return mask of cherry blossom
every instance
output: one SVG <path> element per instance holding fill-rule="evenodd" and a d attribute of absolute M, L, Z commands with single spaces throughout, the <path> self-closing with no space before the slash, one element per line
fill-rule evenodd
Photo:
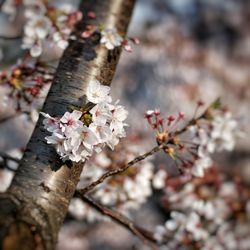
<path fill-rule="evenodd" d="M 83 126 L 83 123 L 79 120 L 81 117 L 83 112 L 75 110 L 71 113 L 70 112 L 66 112 L 60 120 L 61 124 L 62 124 L 61 127 L 62 132 L 66 133 L 64 134 L 66 135 L 70 135 L 71 132 Z"/>
<path fill-rule="evenodd" d="M 117 134 L 123 133 L 124 121 L 126 120 L 128 113 L 128 112 L 124 107 L 120 105 L 116 105 L 116 107 L 115 105 L 113 110 L 112 108 L 112 116 L 110 126 L 111 129 L 115 131 L 116 135 Z"/>
<path fill-rule="evenodd" d="M 165 187 L 165 183 L 167 176 L 167 172 L 165 170 L 161 169 L 156 172 L 152 181 L 152 184 L 155 189 L 163 189 L 161 188 Z"/>
<path fill-rule="evenodd" d="M 114 28 L 112 29 L 108 28 L 101 31 L 101 38 L 100 43 L 105 45 L 105 47 L 109 50 L 113 50 L 114 48 L 122 45 L 123 39 L 118 33 L 116 29 Z"/>
<path fill-rule="evenodd" d="M 213 120 L 212 124 L 213 128 L 211 134 L 211 139 L 216 145 L 216 151 L 221 151 L 223 150 L 232 151 L 235 145 L 235 135 L 237 135 L 237 126 L 238 124 L 236 120 L 232 118 L 232 114 L 229 112 L 224 113 L 226 114 L 216 114 L 216 115 Z"/>
<path fill-rule="evenodd" d="M 74 24 L 82 18 L 81 12 L 76 10 L 72 5 L 61 4 L 59 5 L 58 3 L 49 1 L 15 1 L 9 0 L 4 2 L 2 8 L 4 12 L 10 15 L 11 19 L 14 19 L 17 15 L 19 13 L 23 11 L 24 15 L 24 31 L 22 47 L 24 49 L 28 49 L 32 57 L 39 57 L 43 54 L 44 50 L 48 49 L 52 47 L 55 48 L 59 55 L 68 45 L 68 39 L 70 38 L 70 34 L 74 26 Z"/>
<path fill-rule="evenodd" d="M 95 150 L 95 152 L 100 152 L 105 145 L 109 146 L 112 150 L 118 143 L 120 138 L 127 136 L 123 127 L 127 125 L 124 122 L 127 116 L 127 112 L 122 105 L 117 105 L 118 102 L 111 104 L 112 99 L 109 94 L 110 90 L 110 87 L 101 85 L 99 81 L 95 79 L 90 82 L 86 91 L 87 100 L 96 104 L 88 113 L 83 113 L 82 111 L 76 110 L 72 112 L 67 112 L 61 117 L 51 117 L 49 114 L 41 113 L 45 118 L 43 123 L 48 132 L 52 132 L 52 135 L 45 138 L 49 144 L 55 144 L 55 147 L 62 160 L 69 160 L 78 162 L 81 161 L 83 162 L 91 156 Z"/>
<path fill-rule="evenodd" d="M 106 124 L 107 121 L 111 119 L 112 114 L 108 107 L 107 103 L 98 103 L 100 104 L 96 104 L 90 111 L 91 116 L 92 114 L 92 119 L 95 124 L 98 124 L 102 125 Z"/>
<path fill-rule="evenodd" d="M 165 223 L 165 225 L 159 225 L 155 228 L 154 235 L 155 239 L 167 249 L 175 249 L 190 248 L 206 250 L 211 249 L 248 249 L 250 245 L 249 236 L 249 217 L 247 212 L 250 194 L 248 188 L 239 180 L 230 179 L 221 173 L 214 166 L 205 173 L 203 178 L 195 178 L 191 183 L 189 178 L 184 179 L 182 176 L 169 178 L 166 186 L 162 204 L 170 214 L 170 218 Z M 228 195 L 231 191 L 233 195 Z M 241 193 L 236 191 L 240 189 Z"/>
<path fill-rule="evenodd" d="M 46 129 L 50 132 L 52 132 L 60 128 L 59 121 L 59 119 L 57 118 L 51 117 L 50 115 L 43 112 L 39 112 L 46 118 L 43 120 L 43 124 Z"/>
<path fill-rule="evenodd" d="M 89 101 L 95 104 L 101 103 L 104 102 L 110 103 L 112 100 L 110 96 L 109 97 L 110 88 L 107 86 L 101 85 L 99 81 L 96 79 L 92 79 L 94 80 L 91 80 L 88 86 L 86 91 L 86 95 L 88 100 Z"/>
<path fill-rule="evenodd" d="M 195 176 L 200 177 L 204 176 L 204 170 L 212 166 L 212 162 L 213 163 L 210 157 L 207 156 L 199 158 L 197 160 L 196 159 L 192 168 L 192 174 Z"/>

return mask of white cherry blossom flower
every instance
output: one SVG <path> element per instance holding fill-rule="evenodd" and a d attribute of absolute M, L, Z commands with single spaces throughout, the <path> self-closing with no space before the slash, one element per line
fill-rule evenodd
<path fill-rule="evenodd" d="M 164 226 L 158 225 L 155 229 L 154 233 L 154 237 L 158 243 L 161 243 L 163 240 L 164 236 L 166 233 L 166 228 Z"/>
<path fill-rule="evenodd" d="M 43 124 L 46 129 L 50 132 L 52 132 L 58 129 L 59 129 L 59 119 L 57 118 L 51 117 L 50 115 L 43 112 L 40 112 L 40 114 L 42 114 L 46 119 L 43 120 Z"/>
<path fill-rule="evenodd" d="M 24 35 L 23 41 L 22 48 L 26 49 L 30 49 L 30 52 L 33 57 L 37 57 L 41 55 L 42 51 L 42 41 L 46 38 L 50 31 L 51 27 L 51 22 L 47 17 L 43 16 L 36 16 L 35 18 L 29 19 L 24 29 Z"/>
<path fill-rule="evenodd" d="M 26 4 L 25 13 L 24 12 L 26 19 L 36 19 L 37 17 L 41 17 L 45 15 L 46 11 L 46 7 L 44 6 L 43 2 L 39 1 L 24 1 L 25 6 Z"/>
<path fill-rule="evenodd" d="M 214 119 L 212 123 L 213 129 L 211 133 L 211 136 L 212 140 L 216 145 L 216 151 L 220 151 L 225 150 L 230 151 L 234 148 L 235 142 L 235 137 L 237 129 L 237 121 L 233 119 L 231 113 L 227 112 L 224 114 L 220 114 L 215 116 Z"/>
<path fill-rule="evenodd" d="M 40 41 L 37 41 L 37 42 L 32 45 L 31 45 L 30 49 L 30 53 L 32 57 L 39 57 L 42 53 L 42 46 Z M 26 47 L 29 48 L 29 47 L 30 46 Z M 24 49 L 24 46 L 23 47 Z"/>
<path fill-rule="evenodd" d="M 123 132 L 124 122 L 126 120 L 128 113 L 128 112 L 123 106 L 119 105 L 116 105 L 112 111 L 112 119 L 110 125 L 111 130 L 113 130 L 118 134 Z"/>
<path fill-rule="evenodd" d="M 107 104 L 108 103 L 98 103 L 100 104 L 96 104 L 90 111 L 90 112 L 92 115 L 92 119 L 95 124 L 103 125 L 106 124 L 107 121 L 111 119 L 111 115 L 112 115 Z"/>
<path fill-rule="evenodd" d="M 216 214 L 216 210 L 214 205 L 213 203 L 208 201 L 206 202 L 203 200 L 194 200 L 192 204 L 192 208 L 201 215 L 205 216 L 205 218 L 209 220 L 214 219 Z"/>
<path fill-rule="evenodd" d="M 70 112 L 66 112 L 60 120 L 61 124 L 62 122 L 61 128 L 62 132 L 66 134 L 64 135 L 68 135 L 73 131 L 77 129 L 82 127 L 83 125 L 83 123 L 79 120 L 81 117 L 83 112 L 75 110 L 71 113 Z"/>
<path fill-rule="evenodd" d="M 200 227 L 200 217 L 197 213 L 193 212 L 192 212 L 187 219 L 185 229 L 193 235 L 195 240 L 199 240 L 206 237 L 206 233 Z"/>
<path fill-rule="evenodd" d="M 113 150 L 115 146 L 119 143 L 119 138 L 116 134 L 112 133 L 112 137 L 106 142 L 109 147 Z M 120 137 L 126 137 L 124 136 L 126 135 L 122 136 Z"/>
<path fill-rule="evenodd" d="M 72 136 L 71 142 L 74 147 L 75 151 L 79 150 L 80 145 L 81 146 L 84 147 L 86 151 L 92 152 L 94 146 L 98 144 L 98 138 L 96 134 L 89 128 L 85 126 L 83 126 L 80 132 L 76 132 L 78 133 L 76 134 L 80 133 L 79 134 L 78 136 Z"/>
<path fill-rule="evenodd" d="M 100 43 L 105 45 L 105 47 L 109 50 L 113 50 L 114 48 L 122 45 L 123 39 L 118 33 L 116 29 L 114 28 L 112 29 L 106 29 L 101 32 L 101 38 Z"/>
<path fill-rule="evenodd" d="M 110 87 L 102 85 L 100 83 L 98 80 L 94 79 L 95 80 L 91 80 L 88 86 L 86 91 L 86 95 L 88 100 L 89 101 L 95 104 L 96 104 L 104 102 L 110 103 L 112 100 L 110 96 L 109 97 Z"/>
<path fill-rule="evenodd" d="M 57 46 L 63 50 L 64 50 L 68 47 L 69 43 L 67 40 L 61 39 L 57 42 Z"/>
<path fill-rule="evenodd" d="M 93 130 L 93 133 L 97 136 L 99 144 L 100 143 L 105 143 L 111 139 L 112 137 L 112 132 L 108 126 L 107 125 L 103 125 L 103 126 L 92 123 L 89 127 L 92 132 Z"/>
<path fill-rule="evenodd" d="M 154 175 L 153 179 L 152 184 L 155 189 L 161 189 L 165 187 L 165 181 L 167 177 L 167 172 L 165 170 L 161 169 Z"/>
<path fill-rule="evenodd" d="M 35 38 L 40 39 L 44 39 L 48 34 L 50 30 L 51 26 L 51 22 L 47 17 L 43 16 L 38 16 L 35 18 L 30 20 L 26 25 L 24 31 L 26 36 Z"/>
<path fill-rule="evenodd" d="M 204 156 L 206 157 L 199 158 L 195 161 L 191 171 L 194 176 L 199 177 L 203 177 L 204 175 L 204 173 L 205 169 L 206 169 L 212 166 L 212 159 L 208 156 Z"/>

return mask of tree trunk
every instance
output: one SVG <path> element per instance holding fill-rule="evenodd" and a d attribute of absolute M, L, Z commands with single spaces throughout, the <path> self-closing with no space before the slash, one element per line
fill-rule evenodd
<path fill-rule="evenodd" d="M 0 248 L 4 250 L 17 249 L 15 250 L 54 249 L 57 241 L 58 232 L 66 215 L 69 203 L 74 193 L 83 168 L 83 164 L 63 163 L 58 157 L 53 147 L 47 144 L 44 138 L 48 135 L 47 131 L 43 128 L 42 122 L 43 118 L 40 117 L 23 157 L 19 167 L 8 191 L 0 196 Z M 82 39 L 81 34 L 85 29 L 87 24 L 97 25 L 101 24 L 105 27 L 116 27 L 120 34 L 125 35 L 129 22 L 134 4 L 134 0 L 83 0 L 80 6 L 80 10 L 83 14 L 83 20 L 78 23 L 74 32 L 77 39 L 71 42 L 61 59 L 52 85 L 42 111 L 53 116 L 61 116 L 66 112 L 69 107 L 81 104 L 82 105 L 86 104 L 85 90 L 90 80 L 96 78 L 105 85 L 109 85 L 113 77 L 116 66 L 121 52 L 121 48 L 109 51 L 104 47 L 99 45 L 100 34 L 96 32 L 89 39 Z M 88 11 L 95 11 L 97 18 L 93 19 L 87 17 Z"/>

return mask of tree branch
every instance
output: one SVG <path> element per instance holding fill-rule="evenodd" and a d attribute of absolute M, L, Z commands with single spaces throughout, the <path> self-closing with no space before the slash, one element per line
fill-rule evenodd
<path fill-rule="evenodd" d="M 79 191 L 84 194 L 92 190 L 98 185 L 102 183 L 103 181 L 112 176 L 123 173 L 124 172 L 129 168 L 139 162 L 145 159 L 150 156 L 151 156 L 165 147 L 165 144 L 161 144 L 161 145 L 155 147 L 149 151 L 139 156 L 138 156 L 134 159 L 121 167 L 114 170 L 109 171 L 105 173 L 98 179 Z"/>
<path fill-rule="evenodd" d="M 84 195 L 84 193 L 78 190 L 77 190 L 75 194 L 76 197 L 80 198 L 85 202 L 90 205 L 90 206 L 104 215 L 109 217 L 119 224 L 128 229 L 129 230 L 140 239 L 141 239 L 144 244 L 150 246 L 151 249 L 157 249 L 154 243 L 156 243 L 155 239 L 153 238 L 152 233 L 145 230 L 146 229 L 141 229 L 135 225 L 134 225 L 133 221 L 132 221 L 124 216 L 120 213 L 103 206 L 92 199 L 90 196 Z"/>

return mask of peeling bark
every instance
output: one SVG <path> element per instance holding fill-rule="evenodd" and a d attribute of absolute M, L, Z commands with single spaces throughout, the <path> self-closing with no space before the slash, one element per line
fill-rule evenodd
<path fill-rule="evenodd" d="M 66 215 L 69 203 L 74 193 L 83 168 L 83 164 L 63 163 L 58 157 L 53 147 L 47 144 L 44 138 L 49 134 L 43 127 L 42 122 L 43 118 L 40 117 L 30 140 L 28 144 L 22 160 L 10 187 L 5 194 L 0 195 L 0 248 L 5 250 L 14 249 L 36 250 L 45 249 L 54 249 L 57 239 L 58 232 Z M 89 81 L 96 77 L 102 84 L 109 85 L 113 77 L 118 60 L 121 52 L 121 48 L 117 48 L 113 51 L 109 51 L 99 44 L 100 35 L 97 32 L 87 39 L 81 39 L 80 34 L 85 30 L 86 24 L 101 24 L 105 27 L 116 27 L 119 33 L 125 36 L 134 4 L 134 0 L 83 0 L 80 6 L 80 10 L 83 14 L 83 20 L 77 24 L 74 33 L 78 39 L 71 42 L 61 59 L 52 85 L 42 111 L 53 116 L 62 116 L 70 106 L 81 105 L 86 105 L 85 91 Z M 87 14 L 88 11 L 95 11 L 97 19 L 88 19 Z"/>

